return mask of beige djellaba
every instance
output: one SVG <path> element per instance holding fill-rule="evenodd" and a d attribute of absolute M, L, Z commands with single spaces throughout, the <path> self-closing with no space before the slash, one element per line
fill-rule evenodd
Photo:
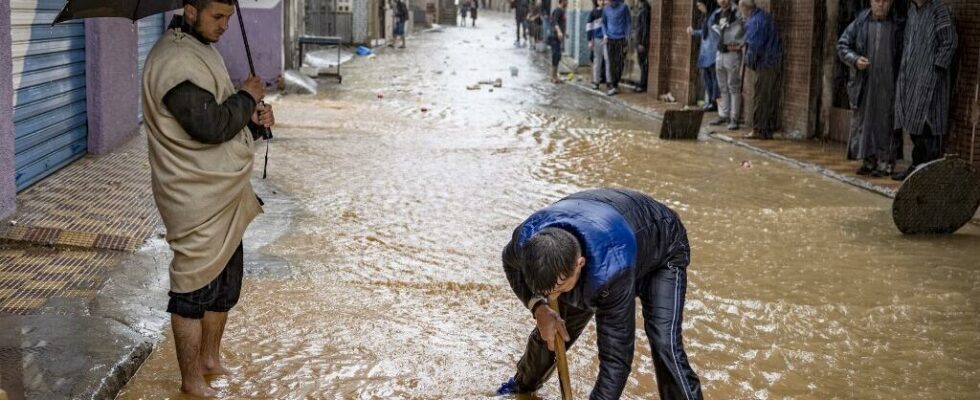
<path fill-rule="evenodd" d="M 216 145 L 207 144 L 193 140 L 163 104 L 164 95 L 181 83 L 188 81 L 213 94 L 218 102 L 222 103 L 236 92 L 222 58 L 216 49 L 202 43 L 179 29 L 171 29 L 166 32 L 147 57 L 142 80 L 142 101 L 144 112 L 144 122 L 148 132 L 148 149 L 154 199 L 166 228 L 166 238 L 174 254 L 170 267 L 171 291 L 184 294 L 202 288 L 219 275 L 239 245 L 247 226 L 262 210 L 250 182 L 254 158 L 252 135 L 246 127 L 232 140 Z"/>

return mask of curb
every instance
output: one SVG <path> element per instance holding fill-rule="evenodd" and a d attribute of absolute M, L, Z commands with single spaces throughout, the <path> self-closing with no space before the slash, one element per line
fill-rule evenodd
<path fill-rule="evenodd" d="M 860 179 L 841 174 L 819 165 L 791 158 L 731 137 L 727 135 L 715 132 L 708 128 L 702 128 L 700 133 L 712 139 L 718 140 L 753 151 L 821 175 L 889 198 L 894 199 L 896 190 L 877 185 Z M 595 91 L 583 83 L 576 81 L 569 81 L 569 85 L 575 87 L 612 104 L 622 106 L 632 111 L 658 121 L 663 121 L 663 115 L 655 110 L 634 105 L 617 97 L 610 97 Z M 975 225 L 980 225 L 980 210 L 971 222 Z"/>
<path fill-rule="evenodd" d="M 723 134 L 717 133 L 708 128 L 702 128 L 700 133 L 710 138 L 748 149 L 753 151 L 825 176 L 878 194 L 890 198 L 895 198 L 894 190 L 835 172 L 819 165 L 791 158 L 750 144 Z M 571 86 L 581 89 L 593 95 L 600 97 L 609 102 L 626 108 L 658 121 L 663 121 L 663 115 L 657 111 L 643 107 L 637 106 L 616 97 L 609 97 L 595 91 L 579 82 L 570 82 Z"/>

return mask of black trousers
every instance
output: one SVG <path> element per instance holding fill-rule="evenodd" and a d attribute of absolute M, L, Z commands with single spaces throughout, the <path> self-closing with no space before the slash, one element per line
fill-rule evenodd
<path fill-rule="evenodd" d="M 627 39 L 608 39 L 606 49 L 608 58 L 607 59 L 609 67 L 611 82 L 608 83 L 614 88 L 618 87 L 621 79 L 626 59 L 627 45 Z"/>
<path fill-rule="evenodd" d="M 681 250 L 665 264 L 640 277 L 635 283 L 636 293 L 641 302 L 645 331 L 649 340 L 660 397 L 664 400 L 702 400 L 699 378 L 690 365 L 683 347 L 681 329 L 687 282 L 686 270 L 689 263 L 689 247 L 685 230 L 681 227 L 675 240 L 681 240 Z M 554 372 L 554 353 L 549 351 L 546 344 L 536 327 L 529 337 L 524 354 L 517 366 L 516 382 L 519 393 L 537 392 Z M 571 349 L 593 316 L 592 312 L 559 303 L 559 309 L 571 339 L 566 345 Z"/>
<path fill-rule="evenodd" d="M 910 135 L 913 144 L 912 159 L 912 165 L 917 166 L 938 159 L 942 157 L 942 152 L 943 136 L 934 134 L 934 131 L 927 123 L 921 135 Z"/>
<path fill-rule="evenodd" d="M 649 65 L 648 61 L 649 52 L 645 45 L 643 51 L 637 50 L 637 56 L 638 60 L 641 70 L 641 75 L 639 84 L 639 88 L 643 90 L 647 90 L 648 81 L 648 77 Z"/>
<path fill-rule="evenodd" d="M 753 122 L 755 133 L 765 138 L 772 138 L 778 124 L 781 78 L 782 66 L 778 64 L 770 67 L 764 67 L 757 70 L 757 80 L 755 86 L 755 92 L 753 98 L 754 105 Z"/>
<path fill-rule="evenodd" d="M 516 21 L 516 36 L 518 43 L 521 39 L 521 35 L 523 31 L 524 36 L 524 40 L 527 41 L 528 39 L 528 28 L 526 20 L 518 18 Z"/>

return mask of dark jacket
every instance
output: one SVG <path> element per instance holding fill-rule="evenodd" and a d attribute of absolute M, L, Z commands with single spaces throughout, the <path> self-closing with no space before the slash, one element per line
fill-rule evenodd
<path fill-rule="evenodd" d="M 633 28 L 634 30 L 634 39 L 636 44 L 644 46 L 646 52 L 649 45 L 650 39 L 651 17 L 651 8 L 650 3 L 646 0 L 641 0 L 639 6 L 639 13 L 636 20 L 636 23 Z"/>
<path fill-rule="evenodd" d="M 601 23 L 597 23 L 597 21 L 600 21 L 602 17 L 602 8 L 600 7 L 598 8 L 594 8 L 590 13 L 587 20 L 587 36 L 589 41 L 596 39 L 601 39 L 605 37 L 602 31 Z"/>
<path fill-rule="evenodd" d="M 857 18 L 846 29 L 839 39 L 837 44 L 838 56 L 842 62 L 849 66 L 849 78 L 847 88 L 851 108 L 857 108 L 860 104 L 868 76 L 867 70 L 861 71 L 856 68 L 856 61 L 861 57 L 867 57 L 871 50 L 868 42 L 869 34 L 869 24 L 871 20 L 871 10 L 869 9 L 859 14 Z M 904 41 L 905 21 L 893 7 L 887 19 L 896 25 L 893 41 L 893 63 L 894 79 L 897 81 L 904 49 Z"/>
<path fill-rule="evenodd" d="M 560 227 L 574 233 L 585 249 L 586 265 L 576 286 L 572 291 L 561 295 L 559 301 L 570 306 L 595 312 L 599 346 L 599 376 L 592 393 L 593 398 L 619 398 L 630 372 L 636 332 L 616 317 L 629 312 L 636 297 L 635 282 L 656 268 L 665 264 L 679 250 L 672 248 L 675 230 L 681 229 L 677 215 L 670 209 L 642 193 L 625 189 L 596 189 L 573 194 L 534 214 L 515 229 L 510 243 L 504 248 L 502 256 L 505 273 L 514 292 L 525 306 L 533 296 L 523 278 L 524 261 L 521 246 L 535 233 L 547 227 Z"/>
<path fill-rule="evenodd" d="M 409 10 L 407 4 L 402 0 L 397 0 L 396 3 L 395 12 L 395 16 L 398 21 L 404 22 L 409 19 Z"/>
<path fill-rule="evenodd" d="M 526 20 L 529 12 L 529 0 L 516 0 L 512 3 L 515 11 L 515 17 L 517 21 L 522 21 L 522 22 Z"/>
<path fill-rule="evenodd" d="M 773 18 L 769 13 L 761 9 L 757 8 L 753 14 L 747 18 L 745 22 L 746 66 L 753 70 L 777 66 L 782 62 L 783 50 L 780 37 Z"/>

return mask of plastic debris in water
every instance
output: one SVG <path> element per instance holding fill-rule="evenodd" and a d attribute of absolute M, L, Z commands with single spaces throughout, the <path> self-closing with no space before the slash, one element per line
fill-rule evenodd
<path fill-rule="evenodd" d="M 424 113 L 429 111 L 429 109 L 425 107 L 422 107 L 421 109 L 421 113 L 422 112 Z"/>

